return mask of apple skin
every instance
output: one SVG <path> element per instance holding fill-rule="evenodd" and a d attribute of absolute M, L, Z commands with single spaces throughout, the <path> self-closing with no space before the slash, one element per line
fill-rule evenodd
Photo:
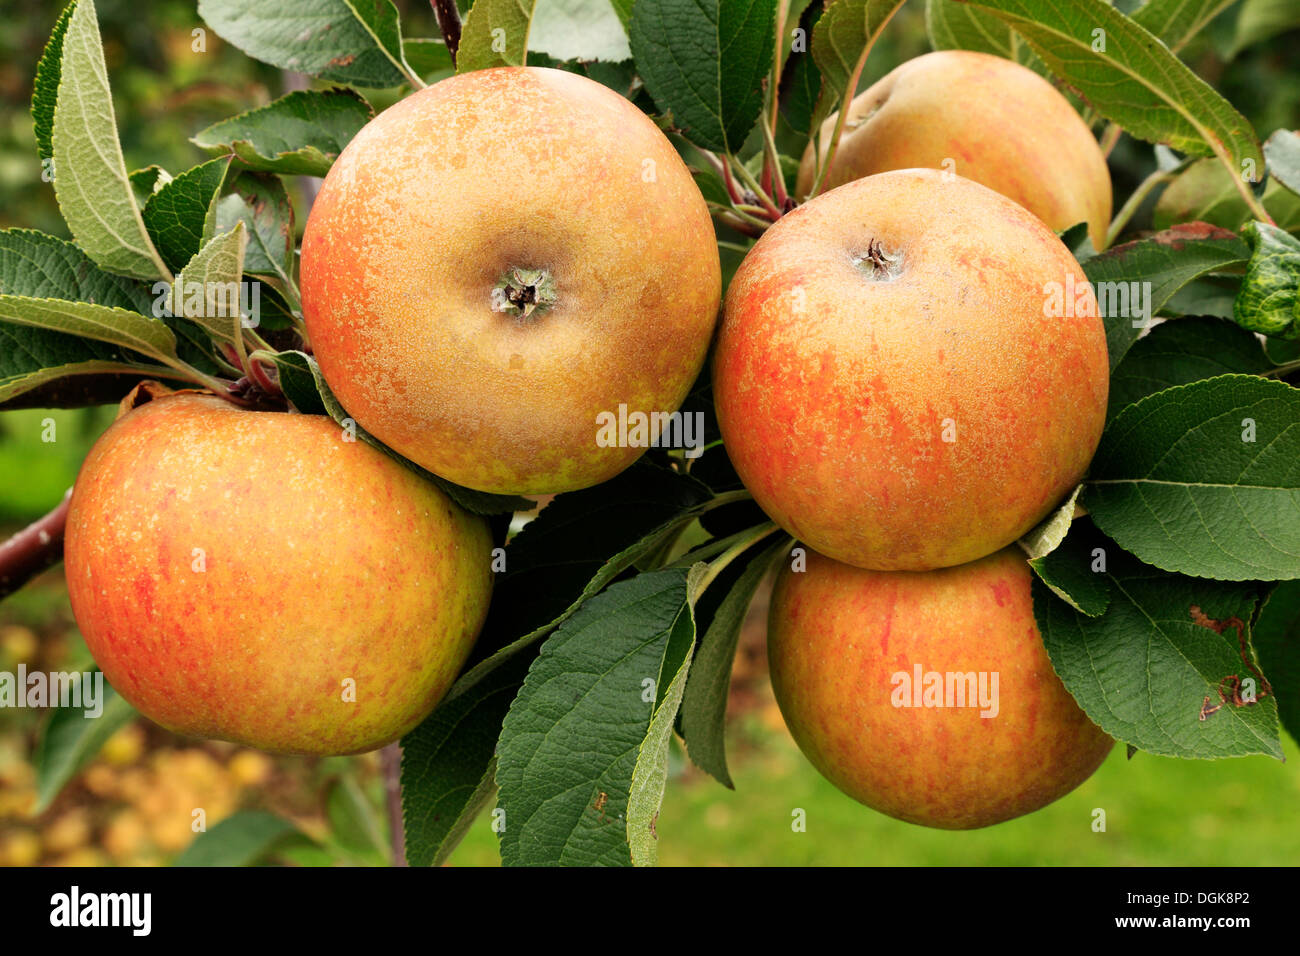
<path fill-rule="evenodd" d="M 777 578 L 769 617 L 769 658 L 774 692 L 789 729 L 810 762 L 843 792 L 878 811 L 904 821 L 944 829 L 971 829 L 990 825 L 1035 811 L 1073 790 L 1095 771 L 1113 747 L 1113 740 L 1092 723 L 1054 673 L 1034 620 L 1028 562 L 1013 548 L 969 564 L 931 572 L 884 572 L 861 570 L 809 551 L 806 570 L 797 573 L 785 564 Z M 997 716 L 981 717 L 979 707 L 895 707 L 893 702 L 898 671 L 912 676 L 918 663 L 925 672 L 998 673 Z"/>
<path fill-rule="evenodd" d="M 377 749 L 412 729 L 428 714 L 456 677 L 483 623 L 491 591 L 491 538 L 485 520 L 462 511 L 443 492 L 364 442 L 344 442 L 342 430 L 322 416 L 242 411 L 216 396 L 179 393 L 142 404 L 109 427 L 84 461 L 71 498 L 65 545 L 66 574 L 74 616 L 92 654 L 111 685 L 143 714 L 178 734 L 227 740 L 274 752 L 345 754 Z M 344 680 L 355 680 L 355 702 L 344 701 Z"/>
<path fill-rule="evenodd" d="M 603 482 L 632 464 L 645 449 L 598 446 L 596 417 L 600 412 L 676 410 L 703 366 L 717 317 L 721 291 L 720 262 L 708 208 L 686 167 L 662 132 L 629 101 L 594 81 L 563 71 L 527 67 L 490 69 L 454 76 L 404 99 L 367 124 L 336 160 L 312 208 L 302 246 L 302 308 L 316 359 L 333 391 L 360 425 L 402 454 L 453 483 L 488 492 L 530 494 L 573 490 Z M 494 310 L 494 287 L 515 268 L 549 272 L 557 299 L 547 311 L 522 317 Z"/>
<path fill-rule="evenodd" d="M 1081 479 L 1101 438 L 1110 378 L 1104 328 L 1082 269 L 1059 239 L 1022 207 L 980 185 L 926 169 L 878 174 L 825 193 L 780 219 L 751 249 L 730 284 L 714 358 L 714 397 L 724 442 L 741 479 L 762 508 L 789 533 L 835 559 L 877 570 L 925 570 L 965 563 L 1005 547 L 1039 522 Z M 1045 283 L 1076 283 L 1073 315 L 1047 317 Z M 874 239 L 900 260 L 889 278 L 875 278 L 863 257 Z"/>
<path fill-rule="evenodd" d="M 946 159 L 956 164 L 950 171 L 986 186 L 1018 202 L 1058 232 L 1085 221 L 1095 249 L 1103 249 L 1111 213 L 1112 189 L 1106 159 L 1091 131 L 1066 98 L 1044 78 L 1018 63 L 985 53 L 951 50 L 930 53 L 905 62 L 853 99 L 839 146 L 822 188 L 826 189 L 879 172 L 916 167 L 943 168 Z M 815 177 L 815 156 L 810 143 L 801 163 L 795 195 L 807 196 Z M 837 113 L 821 127 L 823 148 L 830 146 Z"/>

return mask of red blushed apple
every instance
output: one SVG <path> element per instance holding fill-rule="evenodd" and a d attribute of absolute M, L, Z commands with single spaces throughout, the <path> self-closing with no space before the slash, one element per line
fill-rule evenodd
<path fill-rule="evenodd" d="M 574 74 L 543 68 L 498 68 L 454 76 L 404 99 L 369 123 L 345 149 L 328 174 L 305 228 L 301 267 L 303 311 L 314 353 L 332 390 L 361 425 L 394 449 L 445 479 L 476 489 L 504 493 L 547 493 L 578 489 L 608 479 L 634 462 L 644 449 L 597 442 L 598 416 L 626 408 L 643 414 L 677 409 L 703 365 L 720 300 L 720 264 L 709 212 L 691 175 L 664 134 L 629 101 L 598 83 Z"/>
<path fill-rule="evenodd" d="M 855 98 L 850 105 L 840 143 L 822 186 L 827 189 L 879 172 L 916 167 L 941 168 L 980 183 L 1020 203 L 1057 232 L 1084 221 L 1095 248 L 1103 249 L 1111 212 L 1112 190 L 1106 160 L 1092 132 L 1070 103 L 1051 83 L 1030 69 L 1000 57 L 972 51 L 948 50 L 930 53 L 905 62 Z M 811 190 L 816 172 L 816 158 L 810 143 L 800 167 L 796 194 L 803 197 Z M 820 135 L 823 152 L 829 147 L 838 115 L 832 115 L 823 125 Z"/>
<path fill-rule="evenodd" d="M 931 170 L 905 170 L 869 177 L 827 192 L 777 221 L 750 250 L 729 287 L 714 360 L 715 400 L 722 434 L 738 474 L 761 507 L 788 532 L 829 556 L 858 566 L 884 570 L 923 570 L 965 563 L 998 550 L 1032 528 L 1083 477 L 1104 426 L 1109 376 L 1105 335 L 1090 285 L 1070 251 L 1032 213 L 983 186 Z"/>
<path fill-rule="evenodd" d="M 880 572 L 854 568 L 811 551 L 805 571 L 781 570 L 774 591 L 769 618 L 769 655 L 773 690 L 791 733 L 812 764 L 846 794 L 872 808 L 900 820 L 949 830 L 983 827 L 1035 811 L 1074 789 L 1096 770 L 1113 746 L 1113 740 L 1090 721 L 1053 671 L 1034 620 L 1028 562 L 1013 548 L 964 566 L 928 572 Z"/>
<path fill-rule="evenodd" d="M 466 658 L 485 618 L 491 589 L 491 541 L 485 521 L 463 511 L 436 488 L 368 444 L 344 441 L 344 432 L 323 416 L 242 411 L 216 396 L 180 393 L 152 400 L 117 420 L 96 443 L 80 471 L 70 503 L 65 550 L 66 575 L 75 618 L 91 652 L 113 687 L 146 716 L 179 734 L 224 739 L 271 751 L 319 754 L 355 753 L 379 748 L 417 726 L 447 690 Z"/>

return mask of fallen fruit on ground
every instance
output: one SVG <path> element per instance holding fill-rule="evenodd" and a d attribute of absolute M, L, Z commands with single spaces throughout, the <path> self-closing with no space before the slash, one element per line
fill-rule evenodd
<path fill-rule="evenodd" d="M 332 390 L 357 422 L 389 446 L 438 475 L 469 488 L 500 493 L 545 493 L 581 489 L 608 479 L 635 461 L 646 449 L 597 443 L 598 415 L 626 410 L 646 414 L 676 410 L 702 367 L 719 308 L 721 266 L 707 206 L 687 169 L 664 134 L 626 98 L 584 76 L 543 68 L 496 68 L 454 76 L 406 98 L 370 122 L 344 150 L 326 178 L 306 226 L 302 250 L 303 311 L 315 355 Z"/>
<path fill-rule="evenodd" d="M 1097 769 L 1114 742 L 1088 719 L 1053 671 L 1034 620 L 1028 563 L 1016 549 L 1008 549 L 968 565 L 929 572 L 883 572 L 858 569 L 810 551 L 804 572 L 783 568 L 776 582 L 769 618 L 769 655 L 774 692 L 793 737 L 816 768 L 850 797 L 899 820 L 945 829 L 985 827 L 1032 812 L 1071 792 Z"/>
<path fill-rule="evenodd" d="M 904 170 L 868 177 L 822 195 L 780 219 L 750 250 L 729 287 L 714 360 L 714 396 L 723 437 L 737 472 L 760 506 L 788 532 L 826 555 L 858 566 L 883 570 L 923 570 L 965 563 L 998 550 L 1027 532 L 1078 484 L 1095 450 L 1104 424 L 1109 381 L 1106 337 L 1092 290 L 1076 260 L 1059 239 L 1023 208 L 980 185 L 931 170 Z"/>
<path fill-rule="evenodd" d="M 176 733 L 234 741 L 268 751 L 322 754 L 360 753 L 390 743 L 422 720 L 448 688 L 466 658 L 485 617 L 491 589 L 490 538 L 485 521 L 461 510 L 439 490 L 375 448 L 354 440 L 324 416 L 244 411 L 213 395 L 177 393 L 146 402 L 116 421 L 95 444 L 81 469 L 70 504 L 65 553 L 66 575 L 75 619 L 107 681 L 143 714 Z"/>
<path fill-rule="evenodd" d="M 949 50 L 930 53 L 905 62 L 852 100 L 837 151 L 823 182 L 823 190 L 881 172 L 916 167 L 942 169 L 985 185 L 1023 205 L 1057 232 L 1086 221 L 1095 248 L 1103 249 L 1111 212 L 1112 191 L 1106 159 L 1092 133 L 1069 101 L 1048 81 L 1030 69 L 1001 57 L 972 51 Z M 796 195 L 805 197 L 813 187 L 817 161 L 810 143 L 800 166 Z M 822 124 L 821 150 L 829 148 L 837 113 Z"/>

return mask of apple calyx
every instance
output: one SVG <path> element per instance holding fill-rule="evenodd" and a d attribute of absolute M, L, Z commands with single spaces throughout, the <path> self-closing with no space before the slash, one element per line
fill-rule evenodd
<path fill-rule="evenodd" d="M 866 274 L 867 278 L 876 281 L 887 281 L 897 278 L 903 272 L 903 258 L 901 250 L 892 254 L 886 251 L 879 240 L 873 238 L 868 241 L 867 252 L 863 255 L 854 255 L 853 264 Z"/>
<path fill-rule="evenodd" d="M 526 319 L 535 314 L 542 314 L 555 304 L 557 297 L 554 279 L 547 270 L 511 267 L 493 288 L 491 297 L 493 310 Z"/>

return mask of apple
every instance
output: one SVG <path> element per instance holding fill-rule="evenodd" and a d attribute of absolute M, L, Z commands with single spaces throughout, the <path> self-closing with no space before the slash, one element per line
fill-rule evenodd
<path fill-rule="evenodd" d="M 864 571 L 809 551 L 805 571 L 782 568 L 775 585 L 769 617 L 769 657 L 773 689 L 791 734 L 814 766 L 843 792 L 878 811 L 901 820 L 946 830 L 984 827 L 1037 810 L 1076 788 L 1099 767 L 1114 741 L 1089 720 L 1054 672 L 1034 620 L 1028 563 L 1015 549 L 1008 549 L 964 566 L 927 572 Z"/>
<path fill-rule="evenodd" d="M 491 588 L 491 540 L 485 520 L 462 511 L 438 489 L 374 447 L 345 439 L 346 433 L 323 416 L 243 411 L 214 395 L 176 393 L 144 403 L 116 421 L 95 444 L 79 472 L 70 503 L 65 545 L 66 576 L 76 623 L 109 683 L 144 715 L 179 734 L 228 740 L 270 751 L 341 755 L 377 749 L 418 725 L 443 695 L 463 665 L 486 615 Z"/>
<path fill-rule="evenodd" d="M 1067 99 L 1041 75 L 1013 61 L 980 52 L 948 50 L 930 53 L 905 62 L 851 101 L 841 140 L 822 186 L 827 189 L 876 173 L 914 167 L 940 168 L 980 183 L 1018 202 L 1058 232 L 1085 221 L 1095 248 L 1104 248 L 1113 197 L 1106 160 L 1093 134 Z M 814 185 L 816 157 L 811 143 L 800 166 L 796 195 L 806 196 Z M 838 113 L 825 122 L 820 133 L 823 153 L 831 141 Z"/>
<path fill-rule="evenodd" d="M 323 183 L 305 228 L 301 265 L 303 310 L 312 348 L 327 382 L 355 421 L 395 450 L 447 480 L 481 491 L 524 494 L 562 492 L 598 484 L 626 468 L 644 452 L 643 444 L 600 441 L 598 417 L 626 409 L 646 415 L 677 410 L 703 365 L 721 300 L 720 262 L 707 205 L 666 135 L 626 99 L 585 77 L 549 68 L 494 68 L 454 76 L 408 97 L 372 120 L 343 151 Z"/>
<path fill-rule="evenodd" d="M 839 561 L 880 570 L 923 570 L 965 563 L 1000 549 L 1032 528 L 1080 481 L 1098 444 L 1105 419 L 1109 375 L 1105 335 L 1091 287 L 1068 248 L 1030 212 L 983 186 L 931 170 L 904 170 L 870 176 L 825 193 L 780 219 L 749 251 L 729 287 L 714 357 L 714 396 L 724 441 L 737 472 L 760 506 L 789 533 Z"/>

